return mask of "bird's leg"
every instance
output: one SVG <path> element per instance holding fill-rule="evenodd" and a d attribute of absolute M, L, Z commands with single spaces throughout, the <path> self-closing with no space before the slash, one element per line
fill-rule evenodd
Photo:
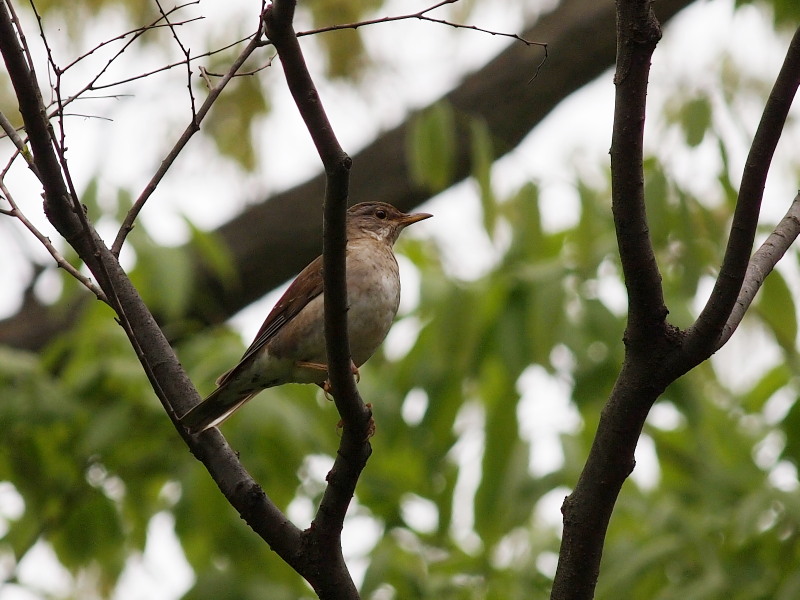
<path fill-rule="evenodd" d="M 328 368 L 326 364 L 306 361 L 296 361 L 295 364 L 297 367 L 323 371 L 327 372 Z"/>
<path fill-rule="evenodd" d="M 370 410 L 370 416 L 365 439 L 363 441 L 365 442 L 374 436 L 376 430 L 376 426 L 372 412 L 372 404 L 368 402 L 365 406 Z M 340 419 L 337 424 L 336 428 L 340 434 L 343 429 L 344 425 L 344 421 Z"/>

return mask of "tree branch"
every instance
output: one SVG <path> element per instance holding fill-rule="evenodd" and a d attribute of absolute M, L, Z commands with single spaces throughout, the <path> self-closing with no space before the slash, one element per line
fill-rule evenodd
<path fill-rule="evenodd" d="M 667 314 L 661 284 L 661 279 L 649 234 L 644 198 L 643 145 L 647 90 L 651 56 L 661 36 L 661 28 L 652 11 L 650 2 L 618 2 L 617 25 L 617 68 L 614 80 L 616 92 L 611 152 L 612 207 L 621 262 L 629 300 L 629 310 L 626 340 L 629 344 L 652 336 L 653 331 L 662 328 Z"/>
<path fill-rule="evenodd" d="M 726 251 L 720 271 L 709 299 L 695 322 L 686 332 L 681 368 L 687 370 L 705 360 L 721 346 L 721 337 L 739 298 L 742 284 L 746 276 L 759 216 L 766 179 L 775 149 L 779 140 L 795 95 L 800 84 L 800 27 L 794 35 L 779 73 L 766 104 L 746 161 Z"/>
<path fill-rule="evenodd" d="M 795 197 L 786 214 L 768 237 L 750 259 L 744 279 L 737 300 L 725 325 L 715 351 L 724 346 L 738 327 L 757 293 L 767 276 L 781 259 L 800 233 L 800 192 Z"/>
<path fill-rule="evenodd" d="M 23 47 L 6 3 L 0 1 L 0 50 L 13 83 L 33 153 L 33 157 L 45 189 L 45 206 L 49 220 L 74 248 L 98 280 L 116 313 L 156 393 L 176 428 L 195 456 L 202 461 L 227 499 L 258 534 L 292 566 L 296 564 L 302 542 L 300 532 L 275 506 L 244 468 L 218 431 L 210 431 L 198 438 L 191 437 L 178 422 L 176 414 L 182 414 L 199 401 L 199 397 L 163 334 L 120 265 L 93 228 L 76 215 L 61 172 L 45 107 L 41 98 L 35 73 L 27 64 Z"/>
<path fill-rule="evenodd" d="M 711 299 L 692 329 L 683 334 L 668 324 L 657 269 L 650 244 L 643 197 L 642 146 L 644 107 L 650 56 L 658 39 L 658 26 L 650 9 L 652 0 L 618 0 L 618 47 L 617 92 L 612 151 L 612 171 L 614 216 L 630 303 L 624 363 L 601 417 L 589 456 L 573 493 L 563 503 L 564 528 L 560 557 L 551 598 L 560 600 L 593 598 L 607 528 L 620 488 L 634 467 L 634 451 L 650 408 L 669 383 L 704 360 L 730 337 L 764 278 L 799 232 L 797 198 L 777 229 L 747 264 L 757 222 L 765 178 L 792 99 L 800 82 L 800 45 L 796 34 L 767 105 L 747 161 L 724 265 Z"/>
<path fill-rule="evenodd" d="M 620 255 L 629 302 L 629 312 L 625 338 L 625 360 L 613 390 L 603 410 L 589 456 L 573 492 L 565 499 L 562 508 L 564 526 L 559 561 L 551 595 L 552 600 L 592 599 L 594 595 L 607 528 L 620 489 L 634 467 L 634 453 L 642 427 L 652 404 L 664 388 L 663 379 L 656 376 L 657 357 L 669 351 L 669 339 L 661 280 L 649 235 L 644 196 L 643 149 L 646 98 L 651 56 L 661 36 L 661 28 L 652 10 L 652 0 L 618 0 L 617 5 L 617 68 L 614 80 L 616 91 L 611 153 L 612 206 Z"/>
<path fill-rule="evenodd" d="M 264 21 L 267 35 L 277 50 L 290 91 L 323 163 L 326 177 L 324 210 L 323 257 L 325 328 L 328 374 L 337 408 L 342 418 L 343 432 L 335 463 L 327 478 L 328 484 L 315 519 L 307 533 L 308 567 L 301 572 L 322 598 L 358 599 L 358 593 L 344 562 L 341 549 L 341 533 L 346 512 L 353 495 L 357 481 L 371 452 L 368 440 L 371 412 L 362 402 L 350 369 L 351 362 L 347 327 L 346 240 L 345 223 L 351 161 L 339 144 L 307 67 L 292 24 L 296 4 L 294 0 L 276 0 L 265 10 Z"/>

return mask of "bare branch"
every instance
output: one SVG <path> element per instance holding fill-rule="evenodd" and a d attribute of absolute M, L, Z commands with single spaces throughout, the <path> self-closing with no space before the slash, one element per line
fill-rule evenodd
<path fill-rule="evenodd" d="M 132 230 L 135 220 L 149 198 L 193 135 L 199 131 L 201 123 L 220 94 L 251 54 L 262 45 L 261 34 L 261 26 L 259 20 L 259 29 L 253 35 L 248 44 L 232 64 L 225 76 L 210 91 L 204 102 L 194 115 L 181 136 L 160 165 L 158 169 L 141 193 L 127 214 L 118 232 L 111 249 L 113 254 L 118 257 L 128 233 Z"/>
<path fill-rule="evenodd" d="M 625 337 L 626 351 L 624 363 L 610 396 L 602 412 L 591 450 L 574 490 L 565 500 L 562 506 L 564 528 L 558 565 L 551 594 L 551 600 L 590 600 L 594 596 L 607 529 L 620 489 L 634 467 L 634 453 L 640 433 L 650 408 L 666 385 L 660 359 L 672 348 L 660 278 L 649 234 L 644 200 L 643 144 L 647 87 L 651 56 L 661 36 L 660 25 L 652 11 L 652 0 L 617 0 L 617 67 L 614 81 L 616 89 L 611 155 L 612 207 L 620 255 L 629 301 L 629 313 Z"/>
<path fill-rule="evenodd" d="M 523 43 L 528 46 L 542 46 L 547 52 L 547 43 L 530 41 L 518 35 L 481 28 L 473 25 L 466 25 L 428 16 L 427 13 L 446 5 L 457 3 L 460 0 L 443 0 L 436 4 L 414 13 L 396 16 L 389 16 L 368 20 L 345 24 L 334 25 L 296 33 L 297 37 L 303 37 L 328 32 L 349 29 L 357 29 L 366 26 L 414 19 L 447 26 L 459 29 L 467 29 L 496 36 L 507 37 Z"/>
<path fill-rule="evenodd" d="M 649 2 L 618 3 L 617 68 L 614 80 L 616 92 L 611 151 L 612 195 L 612 206 L 621 262 L 629 298 L 629 312 L 626 339 L 629 344 L 650 338 L 654 329 L 662 327 L 667 314 L 661 284 L 661 279 L 649 234 L 645 205 L 643 165 L 643 144 L 647 88 L 651 56 L 661 36 L 660 26 L 651 11 Z"/>
<path fill-rule="evenodd" d="M 159 0 L 156 1 L 159 11 L 170 30 L 174 39 L 185 57 L 185 62 L 187 73 L 187 86 L 189 95 L 193 121 L 196 121 L 197 116 L 195 99 L 192 88 L 191 52 L 187 49 L 181 41 L 176 30 L 176 25 L 170 22 L 167 12 L 165 12 Z"/>
<path fill-rule="evenodd" d="M 718 342 L 716 350 L 724 346 L 738 327 L 757 293 L 767 276 L 771 272 L 800 234 L 800 192 L 795 197 L 788 211 L 772 232 L 750 259 L 742 286 L 735 305 L 723 329 L 722 335 Z"/>
<path fill-rule="evenodd" d="M 178 5 L 165 12 L 162 9 L 160 17 L 151 23 L 128 31 L 103 41 L 98 44 L 87 52 L 79 56 L 69 63 L 63 69 L 65 72 L 106 46 L 118 41 L 124 40 L 132 35 L 134 37 L 126 43 L 124 48 L 112 57 L 103 69 L 99 74 L 101 76 L 132 42 L 139 38 L 141 35 L 155 29 L 166 27 L 172 28 L 205 19 L 203 16 L 195 17 L 176 22 L 159 23 L 162 19 L 166 19 L 174 13 L 188 6 L 199 4 L 199 0 L 195 0 Z M 97 77 L 93 81 L 97 82 Z"/>
<path fill-rule="evenodd" d="M 693 325 L 687 330 L 684 351 L 685 368 L 690 368 L 709 357 L 720 345 L 720 338 L 739 298 L 742 284 L 746 276 L 759 216 L 765 183 L 771 162 L 800 82 L 800 27 L 792 38 L 784 61 L 766 104 L 746 161 L 730 234 L 722 266 L 709 299 Z"/>
<path fill-rule="evenodd" d="M 59 267 L 66 271 L 94 294 L 100 300 L 107 304 L 109 303 L 105 294 L 90 278 L 86 277 L 70 263 L 64 257 L 52 243 L 51 240 L 35 227 L 19 208 L 12 195 L 4 183 L 0 178 L 0 191 L 5 199 L 10 204 L 11 210 L 2 209 L 2 213 L 16 218 L 39 240 L 54 259 Z"/>

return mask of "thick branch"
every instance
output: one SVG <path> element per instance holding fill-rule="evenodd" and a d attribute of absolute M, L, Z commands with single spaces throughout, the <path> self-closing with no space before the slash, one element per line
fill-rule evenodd
<path fill-rule="evenodd" d="M 347 241 L 345 224 L 351 161 L 339 144 L 307 67 L 292 24 L 295 7 L 295 0 L 276 0 L 267 9 L 264 16 L 266 33 L 278 52 L 290 91 L 319 153 L 326 175 L 323 246 L 325 330 L 328 374 L 337 408 L 342 418 L 343 432 L 337 457 L 328 478 L 328 485 L 311 528 L 307 532 L 307 566 L 299 572 L 310 582 L 322 599 L 358 599 L 359 595 L 345 564 L 341 550 L 341 533 L 346 512 L 353 495 L 357 481 L 371 451 L 367 438 L 371 414 L 361 399 L 352 376 L 347 324 L 346 245 Z"/>
<path fill-rule="evenodd" d="M 0 3 L 0 49 L 13 82 L 36 165 L 45 188 L 46 206 L 49 220 L 74 248 L 96 277 L 115 311 L 156 393 L 176 427 L 195 455 L 201 459 L 226 497 L 253 528 L 290 564 L 297 556 L 301 541 L 299 530 L 290 524 L 241 465 L 236 455 L 217 431 L 203 435 L 202 442 L 188 435 L 177 421 L 176 413 L 182 414 L 199 401 L 198 395 L 158 326 L 120 265 L 93 228 L 72 210 L 73 203 L 67 192 L 51 137 L 49 122 L 35 75 L 26 63 L 22 46 L 5 3 Z"/>
<path fill-rule="evenodd" d="M 649 235 L 644 199 L 643 144 L 646 96 L 651 56 L 661 36 L 660 26 L 651 8 L 652 0 L 619 0 L 617 4 L 617 70 L 615 76 L 616 92 L 611 154 L 612 180 L 612 205 L 619 249 L 629 300 L 625 361 L 612 393 L 604 408 L 587 462 L 573 492 L 566 498 L 562 507 L 564 527 L 559 561 L 551 596 L 553 600 L 590 600 L 594 595 L 607 528 L 620 488 L 634 467 L 634 453 L 640 433 L 650 408 L 665 386 L 663 377 L 658 377 L 662 357 L 669 351 L 671 339 L 665 320 L 667 313 L 664 303 L 660 277 Z"/>
<path fill-rule="evenodd" d="M 664 302 L 660 276 L 649 234 L 644 198 L 643 145 L 647 89 L 651 56 L 661 36 L 660 26 L 651 10 L 651 2 L 618 2 L 617 43 L 617 67 L 615 78 L 616 93 L 611 153 L 612 206 L 622 267 L 629 300 L 629 312 L 626 338 L 629 344 L 651 337 L 654 330 L 661 329 L 667 313 Z"/>
<path fill-rule="evenodd" d="M 687 330 L 684 352 L 686 363 L 683 368 L 688 369 L 708 358 L 721 344 L 720 337 L 736 305 L 747 270 L 758 221 L 765 184 L 771 161 L 800 82 L 800 27 L 791 42 L 785 59 L 766 104 L 746 161 L 730 235 L 722 265 L 713 290 L 704 308 L 692 327 Z"/>
<path fill-rule="evenodd" d="M 796 203 L 752 260 L 745 276 L 766 174 L 789 107 L 800 80 L 800 48 L 796 34 L 767 106 L 747 163 L 724 267 L 711 298 L 694 328 L 684 335 L 667 325 L 658 275 L 648 237 L 646 216 L 644 211 L 641 138 L 644 119 L 644 99 L 650 56 L 657 40 L 658 28 L 649 9 L 651 0 L 618 0 L 619 51 L 612 170 L 614 213 L 630 304 L 625 361 L 603 414 L 585 467 L 574 490 L 563 504 L 564 526 L 561 555 L 552 593 L 554 599 L 589 599 L 593 597 L 607 528 L 620 488 L 634 466 L 634 451 L 650 407 L 670 382 L 706 358 L 733 332 L 767 271 L 771 269 L 800 230 Z M 733 310 L 738 297 L 740 305 Z M 747 288 L 741 289 L 746 278 Z"/>

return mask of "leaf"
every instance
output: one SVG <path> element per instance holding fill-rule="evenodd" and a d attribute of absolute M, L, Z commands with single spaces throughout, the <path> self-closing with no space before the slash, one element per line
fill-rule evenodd
<path fill-rule="evenodd" d="M 165 321 L 177 320 L 183 315 L 190 300 L 194 284 L 193 267 L 187 247 L 168 247 L 155 244 L 139 227 L 132 231 L 131 237 L 135 239 L 134 245 L 137 255 L 137 263 L 130 276 L 149 308 L 164 315 Z"/>
<path fill-rule="evenodd" d="M 191 235 L 190 245 L 197 253 L 205 265 L 210 268 L 211 272 L 230 285 L 236 284 L 236 272 L 233 258 L 228 248 L 215 233 L 202 230 L 193 224 L 188 218 L 184 220 L 189 228 Z"/>
<path fill-rule="evenodd" d="M 703 140 L 712 123 L 712 109 L 709 99 L 705 97 L 700 97 L 690 101 L 682 107 L 681 114 L 681 122 L 687 143 L 691 147 L 697 147 Z"/>
<path fill-rule="evenodd" d="M 742 401 L 742 407 L 751 412 L 757 412 L 761 411 L 768 400 L 779 390 L 788 384 L 792 376 L 792 372 L 787 364 L 781 363 L 768 371 L 761 377 L 751 389 L 744 394 Z"/>
<path fill-rule="evenodd" d="M 235 160 L 243 168 L 251 172 L 257 165 L 256 154 L 252 133 L 256 119 L 268 112 L 270 106 L 262 88 L 258 77 L 238 77 L 217 100 L 210 118 L 205 121 L 205 127 L 221 153 Z"/>
<path fill-rule="evenodd" d="M 452 181 L 455 165 L 456 139 L 454 111 L 447 102 L 442 101 L 435 104 L 414 119 L 407 141 L 407 157 L 411 177 L 416 184 L 433 192 L 442 190 Z"/>
<path fill-rule="evenodd" d="M 492 165 L 495 158 L 490 131 L 485 121 L 473 117 L 470 121 L 472 176 L 478 185 L 483 213 L 483 221 L 485 230 L 490 237 L 494 236 L 497 217 L 497 200 L 492 189 L 491 176 Z"/>
<path fill-rule="evenodd" d="M 797 338 L 797 321 L 796 310 L 793 296 L 784 278 L 778 270 L 773 270 L 766 278 L 759 293 L 755 309 L 758 315 L 773 332 L 778 343 L 789 353 L 794 353 L 794 349 Z"/>

